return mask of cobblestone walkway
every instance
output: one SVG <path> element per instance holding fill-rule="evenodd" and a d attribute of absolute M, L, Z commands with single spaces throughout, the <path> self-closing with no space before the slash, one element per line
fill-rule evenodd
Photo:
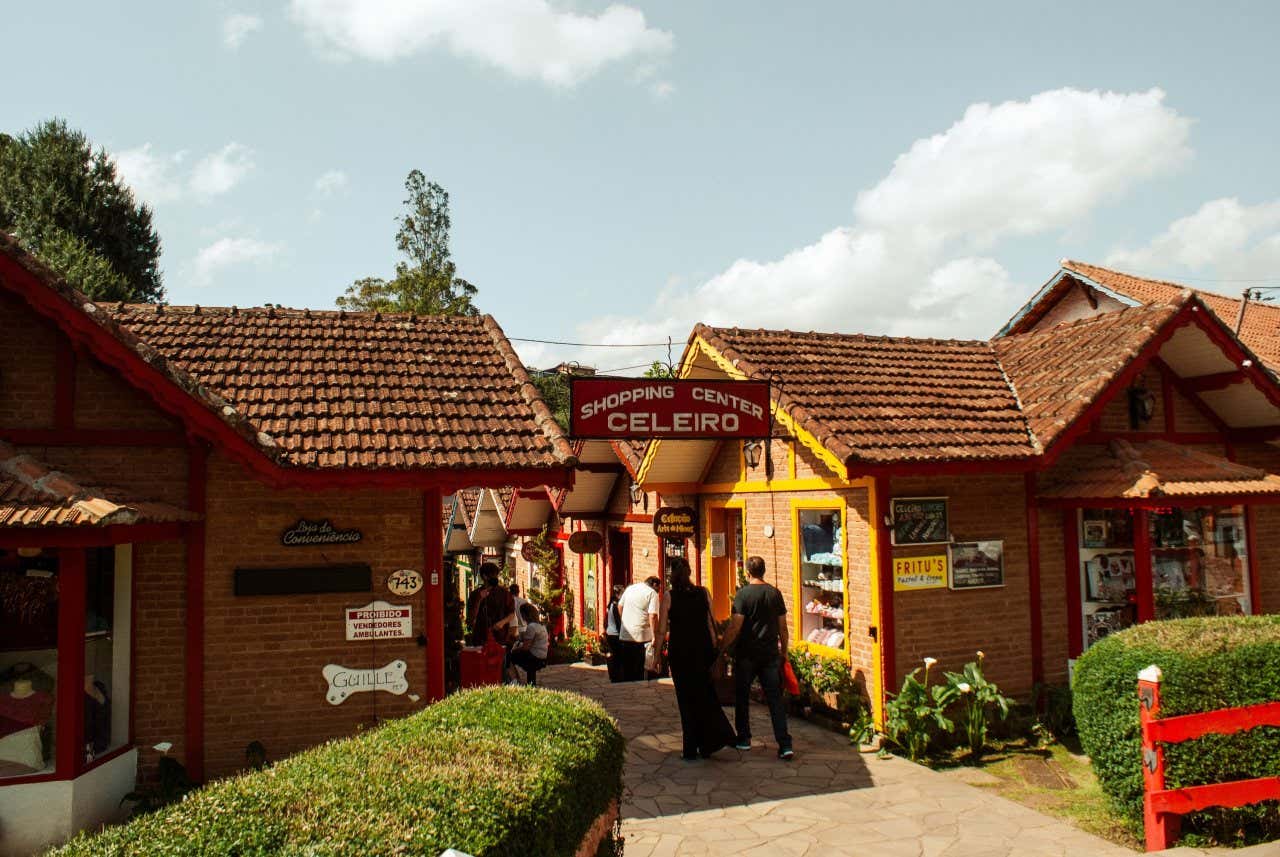
<path fill-rule="evenodd" d="M 764 706 L 753 706 L 754 749 L 747 753 L 724 749 L 714 759 L 686 762 L 680 759 L 680 730 L 673 689 L 669 681 L 611 685 L 603 669 L 578 665 L 545 669 L 539 676 L 541 686 L 577 691 L 603 703 L 616 718 L 629 744 L 622 815 L 626 857 L 700 857 L 706 855 L 821 857 L 828 855 L 873 855 L 925 857 L 1129 855 L 1136 853 L 1101 840 L 1063 822 L 896 757 L 885 759 L 855 751 L 844 737 L 799 720 L 790 724 L 797 756 L 791 764 L 777 761 L 773 744 L 761 740 L 771 734 Z M 1218 853 L 1253 857 L 1280 852 L 1269 846 L 1265 852 L 1257 849 Z M 1191 849 L 1173 849 L 1170 857 L 1208 853 Z"/>

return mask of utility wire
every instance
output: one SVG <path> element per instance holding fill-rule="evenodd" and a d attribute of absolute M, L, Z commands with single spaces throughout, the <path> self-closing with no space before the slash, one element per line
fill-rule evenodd
<path fill-rule="evenodd" d="M 509 341 L 580 347 L 617 348 L 665 347 L 670 345 L 670 340 L 650 343 L 590 343 L 515 337 L 508 337 Z"/>

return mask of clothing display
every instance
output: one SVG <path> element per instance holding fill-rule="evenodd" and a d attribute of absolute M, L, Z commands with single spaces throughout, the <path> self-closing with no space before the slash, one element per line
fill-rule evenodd
<path fill-rule="evenodd" d="M 833 648 L 845 648 L 844 630 L 846 614 L 844 601 L 843 534 L 840 512 L 836 509 L 799 510 L 799 526 L 802 551 L 798 570 L 804 606 L 801 610 L 800 636 L 808 642 Z"/>

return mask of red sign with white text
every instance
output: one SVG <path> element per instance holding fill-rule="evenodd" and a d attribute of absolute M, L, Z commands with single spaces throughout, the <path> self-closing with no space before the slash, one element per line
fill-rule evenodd
<path fill-rule="evenodd" d="M 764 438 L 770 436 L 770 398 L 768 381 L 714 381 L 626 378 L 589 378 L 571 379 L 570 416 L 570 436 L 578 438 L 622 439 L 626 438 L 717 439 L 742 438 Z"/>

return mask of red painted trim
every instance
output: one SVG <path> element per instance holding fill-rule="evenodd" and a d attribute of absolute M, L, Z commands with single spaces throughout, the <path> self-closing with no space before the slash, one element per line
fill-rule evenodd
<path fill-rule="evenodd" d="M 1261 726 L 1280 726 L 1280 700 L 1262 703 L 1219 709 L 1164 718 L 1152 721 L 1149 726 L 1151 738 L 1155 742 L 1178 743 L 1199 738 L 1209 734 L 1229 735 Z"/>
<path fill-rule="evenodd" d="M 57 548 L 84 547 L 103 547 L 136 542 L 168 541 L 182 538 L 189 524 L 176 523 L 120 525 L 104 527 L 85 526 L 64 528 L 22 528 L 0 529 L 0 548 L 34 547 Z"/>
<path fill-rule="evenodd" d="M 1246 558 L 1250 592 L 1251 615 L 1260 615 L 1264 612 L 1261 597 L 1260 570 L 1255 538 L 1255 513 L 1252 504 L 1245 504 L 1244 509 L 1246 534 Z"/>
<path fill-rule="evenodd" d="M 882 700 L 887 700 L 887 694 L 897 688 L 897 673 L 895 615 L 895 596 L 892 567 L 893 551 L 889 526 L 886 522 L 891 502 L 891 482 L 887 476 L 876 476 L 875 481 L 875 495 L 877 499 L 877 508 L 873 511 L 876 533 L 880 602 L 880 613 L 878 625 L 879 643 L 881 650 L 881 661 L 880 692 Z"/>
<path fill-rule="evenodd" d="M 1194 313 L 1203 321 L 1201 325 L 1211 340 L 1226 352 L 1231 361 L 1240 366 L 1241 380 L 1247 379 L 1277 407 L 1280 407 L 1280 386 L 1262 366 L 1257 357 L 1245 348 L 1224 322 L 1211 312 L 1206 311 Z M 1250 364 L 1247 367 L 1243 365 L 1246 361 Z"/>
<path fill-rule="evenodd" d="M 186 435 L 180 430 L 151 430 L 51 429 L 0 428 L 0 438 L 18 446 L 82 446 L 86 447 L 103 446 L 126 447 L 185 447 L 187 443 Z"/>
<path fill-rule="evenodd" d="M 423 493 L 424 525 L 424 576 L 426 580 L 426 611 L 424 630 L 427 640 L 426 652 L 427 692 L 427 701 L 433 703 L 445 697 L 444 596 L 443 552 L 443 534 L 437 523 L 442 505 L 442 494 L 440 488 L 430 488 Z"/>
<path fill-rule="evenodd" d="M 653 519 L 653 515 L 628 513 L 624 515 L 614 514 L 607 515 L 606 519 L 611 522 L 641 523 L 648 524 L 652 524 Z M 623 530 L 629 531 L 629 528 L 618 528 Z"/>
<path fill-rule="evenodd" d="M 1140 432 L 1086 432 L 1077 438 L 1076 444 L 1105 444 L 1117 439 L 1138 443 L 1159 440 L 1181 444 L 1219 444 L 1224 442 L 1224 434 L 1216 432 L 1192 433 Z"/>
<path fill-rule="evenodd" d="M 137 639 L 137 583 L 140 567 L 139 552 L 131 547 L 130 596 L 130 644 L 129 661 L 130 665 L 128 735 L 128 744 L 133 745 L 136 741 L 136 732 L 135 728 L 136 714 L 136 690 L 137 686 L 136 663 Z"/>
<path fill-rule="evenodd" d="M 204 781 L 204 739 L 205 603 L 205 563 L 206 529 L 202 521 L 189 526 L 186 545 L 186 613 L 185 658 L 186 666 L 185 689 L 185 763 L 189 778 L 198 783 Z M 209 448 L 204 443 L 193 442 L 188 453 L 188 507 L 202 516 L 206 509 L 208 460 Z"/>
<path fill-rule="evenodd" d="M 38 783 L 55 782 L 63 780 L 57 773 L 43 773 L 20 776 L 6 777 L 0 780 L 0 794 L 3 794 L 3 789 L 10 786 L 15 786 Z"/>
<path fill-rule="evenodd" d="M 1223 389 L 1234 384 L 1246 381 L 1246 376 L 1242 370 L 1232 370 L 1232 371 L 1185 378 L 1184 382 L 1187 389 L 1196 392 L 1210 391 Z"/>
<path fill-rule="evenodd" d="M 576 470 L 589 473 L 609 474 L 618 475 L 625 472 L 625 468 L 619 463 L 611 463 L 599 462 L 597 463 L 580 463 L 575 466 Z"/>
<path fill-rule="evenodd" d="M 1138 622 L 1147 622 L 1155 619 L 1154 580 L 1153 576 L 1151 543 L 1147 510 L 1139 507 L 1133 514 L 1133 536 Z"/>
<path fill-rule="evenodd" d="M 1024 485 L 1024 495 L 1028 545 L 1028 572 L 1032 685 L 1039 684 L 1044 679 L 1040 557 L 1038 508 L 1035 503 L 1036 477 L 1034 473 L 1026 473 Z"/>
<path fill-rule="evenodd" d="M 1066 578 L 1066 598 L 1068 609 L 1068 658 L 1077 658 L 1083 650 L 1083 604 L 1081 590 L 1081 568 L 1079 550 L 1079 521 L 1076 507 L 1063 508 L 1064 526 L 1064 546 Z"/>
<path fill-rule="evenodd" d="M 64 336 L 58 336 L 55 363 L 55 387 L 54 424 L 55 428 L 65 430 L 74 428 L 75 412 L 77 358 L 70 342 Z"/>
<path fill-rule="evenodd" d="M 1173 436 L 1176 432 L 1176 410 L 1172 379 L 1172 373 L 1168 366 L 1159 360 L 1157 367 L 1161 377 L 1161 388 L 1162 406 L 1164 413 L 1164 420 L 1165 432 L 1167 436 Z"/>
<path fill-rule="evenodd" d="M 83 548 L 67 548 L 58 551 L 59 568 L 58 663 L 56 690 L 55 774 L 58 780 L 73 779 L 79 775 L 84 763 L 83 731 L 84 719 L 85 628 L 86 610 L 86 556 Z"/>
<path fill-rule="evenodd" d="M 1162 373 L 1162 378 L 1167 380 L 1180 396 L 1185 399 L 1208 421 L 1220 432 L 1230 432 L 1230 428 L 1224 421 L 1195 391 L 1188 388 L 1185 380 L 1180 376 L 1160 358 L 1156 357 L 1152 360 Z"/>
<path fill-rule="evenodd" d="M 1105 498 L 1042 498 L 1037 501 L 1042 508 L 1100 507 L 1107 508 L 1144 509 L 1148 510 L 1175 507 L 1191 507 L 1217 505 L 1227 506 L 1240 504 L 1269 505 L 1280 504 L 1280 495 L 1253 495 L 1249 494 L 1223 495 L 1218 494 L 1172 497 L 1156 497 L 1140 499 Z"/>

